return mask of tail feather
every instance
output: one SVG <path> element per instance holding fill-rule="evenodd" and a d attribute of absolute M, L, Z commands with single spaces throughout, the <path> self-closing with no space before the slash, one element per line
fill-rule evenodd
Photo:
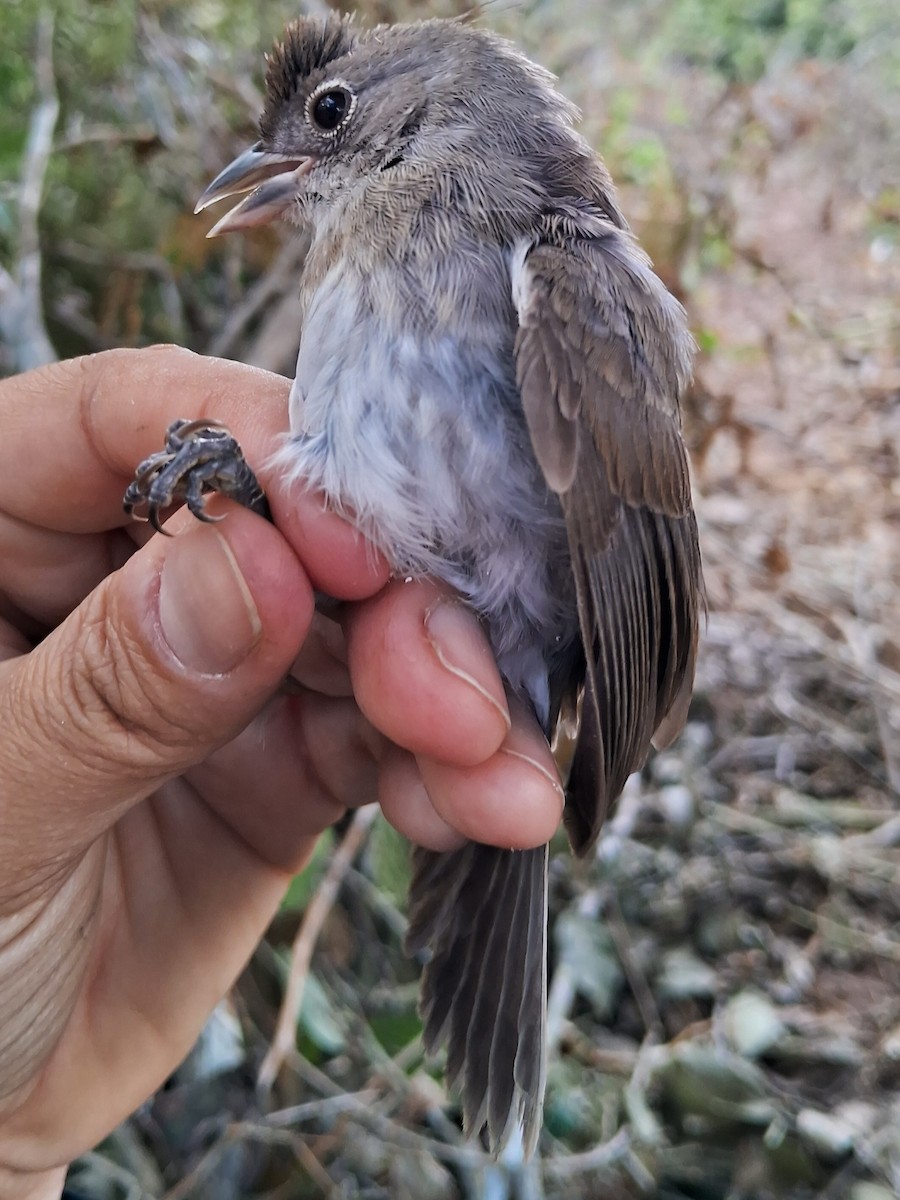
<path fill-rule="evenodd" d="M 464 1126 L 474 1136 L 486 1131 L 489 1149 L 496 1154 L 519 1126 L 528 1152 L 533 1148 L 539 1135 L 546 1070 L 545 1043 L 547 969 L 547 847 L 523 851 L 511 851 L 471 843 L 448 855 L 415 848 L 410 904 L 409 950 L 430 947 L 432 956 L 423 973 L 421 1007 L 426 1048 L 430 1054 L 447 1044 L 449 1080 L 461 1088 Z"/>

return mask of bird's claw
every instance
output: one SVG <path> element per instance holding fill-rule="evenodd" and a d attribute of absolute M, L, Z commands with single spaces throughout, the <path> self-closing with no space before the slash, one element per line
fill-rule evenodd
<path fill-rule="evenodd" d="M 271 516 L 265 495 L 254 473 L 245 460 L 239 444 L 227 427 L 212 419 L 178 419 L 166 431 L 165 448 L 151 455 L 140 463 L 123 499 L 125 513 L 138 520 L 148 520 L 156 531 L 166 533 L 160 523 L 160 512 L 182 500 L 197 519 L 208 522 L 221 520 L 207 513 L 205 497 L 210 493 L 223 494 L 271 521 Z"/>

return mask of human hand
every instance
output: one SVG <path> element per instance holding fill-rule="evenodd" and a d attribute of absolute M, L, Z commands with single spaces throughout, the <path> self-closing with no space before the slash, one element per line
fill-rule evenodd
<path fill-rule="evenodd" d="M 103 1137 L 172 1072 L 249 956 L 319 834 L 348 807 L 378 797 L 389 819 L 408 836 L 435 849 L 452 848 L 463 836 L 507 846 L 540 845 L 556 828 L 564 802 L 547 745 L 530 716 L 509 706 L 481 629 L 472 614 L 427 582 L 389 582 L 387 567 L 346 523 L 260 469 L 277 525 L 213 499 L 229 519 L 208 527 L 180 511 L 169 521 L 170 540 L 126 522 L 121 510 L 123 486 L 175 416 L 213 416 L 231 427 L 254 466 L 265 463 L 286 423 L 288 381 L 255 370 L 166 348 L 108 353 L 55 365 L 0 383 L 0 1180 L 0 1194 L 12 1200 L 58 1195 L 68 1162 Z M 340 628 L 314 613 L 314 588 L 345 601 Z M 279 688 L 289 670 L 302 686 L 293 695 Z"/>

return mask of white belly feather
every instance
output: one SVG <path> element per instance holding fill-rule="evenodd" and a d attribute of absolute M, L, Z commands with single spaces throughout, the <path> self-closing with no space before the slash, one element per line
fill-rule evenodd
<path fill-rule="evenodd" d="M 546 710 L 547 654 L 572 638 L 575 630 L 574 600 L 558 592 L 567 549 L 564 526 L 556 497 L 546 488 L 530 449 L 508 357 L 484 341 L 463 346 L 454 335 L 422 337 L 387 323 L 362 302 L 363 288 L 349 285 L 345 267 L 327 274 L 308 304 L 290 402 L 291 435 L 277 458 L 288 475 L 324 492 L 333 508 L 346 514 L 384 552 L 398 574 L 435 575 L 462 592 L 487 621 L 493 647 L 511 684 L 530 693 L 539 711 Z"/>

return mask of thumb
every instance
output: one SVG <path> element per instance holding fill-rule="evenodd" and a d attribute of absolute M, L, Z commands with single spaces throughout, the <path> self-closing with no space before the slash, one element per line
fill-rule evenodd
<path fill-rule="evenodd" d="M 108 578 L 32 653 L 0 665 L 0 877 L 33 880 L 87 846 L 129 807 L 236 735 L 250 721 L 288 671 L 307 633 L 313 612 L 312 589 L 300 563 L 277 529 L 234 507 L 220 525 L 202 525 L 183 512 L 168 522 L 176 537 L 154 537 Z"/>

